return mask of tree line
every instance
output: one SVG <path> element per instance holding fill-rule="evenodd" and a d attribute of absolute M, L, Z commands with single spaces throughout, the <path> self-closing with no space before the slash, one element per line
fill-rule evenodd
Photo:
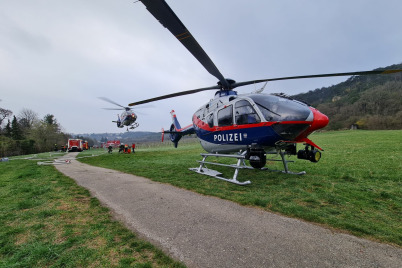
<path fill-rule="evenodd" d="M 37 113 L 29 109 L 23 109 L 16 117 L 11 110 L 5 109 L 0 107 L 0 157 L 22 155 L 52 151 L 53 151 L 56 144 L 59 147 L 66 144 L 68 139 L 71 135 L 64 133 L 60 124 L 52 114 L 47 114 L 41 119 L 39 118 Z"/>

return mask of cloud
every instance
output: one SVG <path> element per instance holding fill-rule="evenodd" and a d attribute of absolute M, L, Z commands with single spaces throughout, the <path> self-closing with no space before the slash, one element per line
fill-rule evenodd
<path fill-rule="evenodd" d="M 104 96 L 124 105 L 131 102 L 180 91 L 210 86 L 217 82 L 177 40 L 150 15 L 141 2 L 100 0 L 95 2 L 74 0 L 68 1 L 21 0 L 0 2 L 0 74 L 1 106 L 17 113 L 24 108 L 32 109 L 41 116 L 51 112 L 67 131 L 72 133 L 125 131 L 117 128 L 111 121 L 116 119 L 116 112 L 100 109 L 109 105 L 96 98 Z M 402 7 L 400 0 L 318 1 L 255 1 L 226 0 L 218 1 L 168 0 L 167 2 L 201 45 L 224 75 L 238 81 L 295 75 L 368 70 L 401 62 L 402 18 L 399 13 Z M 170 126 L 170 110 L 175 109 L 183 125 L 190 123 L 193 112 L 213 97 L 213 92 L 204 92 L 193 95 L 157 102 L 154 109 L 145 109 L 144 115 L 139 115 L 140 130 L 159 131 L 162 126 Z M 265 92 L 282 92 L 293 94 L 337 83 L 347 78 L 327 78 L 269 83 Z M 238 89 L 240 94 L 255 90 L 253 86 Z"/>

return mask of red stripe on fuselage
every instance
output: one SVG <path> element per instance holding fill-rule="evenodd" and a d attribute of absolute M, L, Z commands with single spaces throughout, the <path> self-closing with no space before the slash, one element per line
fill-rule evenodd
<path fill-rule="evenodd" d="M 284 121 L 280 122 L 276 121 L 268 122 L 262 122 L 254 124 L 237 125 L 225 126 L 215 126 L 211 127 L 205 122 L 201 120 L 197 117 L 194 114 L 193 118 L 193 122 L 197 127 L 206 131 L 212 131 L 210 132 L 221 131 L 225 131 L 239 129 L 254 128 L 267 126 L 271 126 L 277 124 L 312 124 L 312 122 L 310 121 Z"/>

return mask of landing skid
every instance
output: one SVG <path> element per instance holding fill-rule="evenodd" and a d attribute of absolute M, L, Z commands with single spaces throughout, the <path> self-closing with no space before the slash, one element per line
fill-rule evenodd
<path fill-rule="evenodd" d="M 140 126 L 139 125 L 136 121 L 134 124 L 133 124 L 129 127 L 127 127 L 127 131 L 129 131 L 129 129 L 132 130 Z"/>
<path fill-rule="evenodd" d="M 240 169 L 254 169 L 253 167 L 247 166 L 245 162 L 246 156 L 247 151 L 245 151 L 240 154 L 236 155 L 226 154 L 220 154 L 202 153 L 203 159 L 199 161 L 200 165 L 198 168 L 190 168 L 188 169 L 196 172 L 196 173 L 209 176 L 232 183 L 239 185 L 244 185 L 251 184 L 251 181 L 240 182 L 237 179 L 238 174 Z M 284 170 L 273 170 L 266 168 L 261 168 L 261 170 L 265 170 L 270 171 L 286 173 L 287 174 L 302 175 L 306 173 L 305 171 L 299 172 L 297 173 L 289 171 L 287 164 L 289 162 L 295 162 L 293 161 L 289 161 L 285 159 L 285 154 L 282 150 L 278 151 L 282 159 L 281 160 L 275 159 L 266 159 L 269 161 L 282 161 L 284 165 Z M 216 165 L 221 166 L 230 167 L 235 169 L 232 179 L 221 177 L 222 173 L 215 170 L 210 169 L 205 166 L 205 164 Z M 210 156 L 216 157 L 237 158 L 237 164 L 225 164 L 214 162 L 209 162 L 205 160 Z M 276 153 L 268 153 L 271 154 L 278 154 Z"/>
<path fill-rule="evenodd" d="M 245 154 L 247 153 L 246 151 L 239 155 L 217 154 L 202 153 L 203 159 L 202 161 L 197 161 L 201 165 L 197 168 L 190 168 L 188 169 L 196 172 L 198 172 L 197 173 L 209 176 L 232 183 L 239 185 L 246 185 L 251 183 L 251 181 L 247 181 L 243 182 L 238 181 L 237 178 L 239 170 L 245 168 L 252 169 L 252 167 L 246 166 L 245 161 Z M 219 172 L 205 167 L 205 164 L 209 164 L 230 167 L 235 168 L 235 171 L 232 179 L 228 179 L 220 176 L 223 174 Z M 237 164 L 233 164 L 231 165 L 205 161 L 208 156 L 220 157 L 237 158 Z"/>

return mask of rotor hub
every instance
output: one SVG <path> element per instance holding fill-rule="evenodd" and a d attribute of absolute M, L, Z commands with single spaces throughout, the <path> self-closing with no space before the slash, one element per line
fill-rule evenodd
<path fill-rule="evenodd" d="M 232 79 L 228 78 L 225 78 L 226 81 L 229 86 L 230 87 L 225 88 L 221 81 L 218 81 L 217 83 L 221 90 L 229 90 L 233 88 L 232 85 L 236 83 L 236 81 Z"/>

